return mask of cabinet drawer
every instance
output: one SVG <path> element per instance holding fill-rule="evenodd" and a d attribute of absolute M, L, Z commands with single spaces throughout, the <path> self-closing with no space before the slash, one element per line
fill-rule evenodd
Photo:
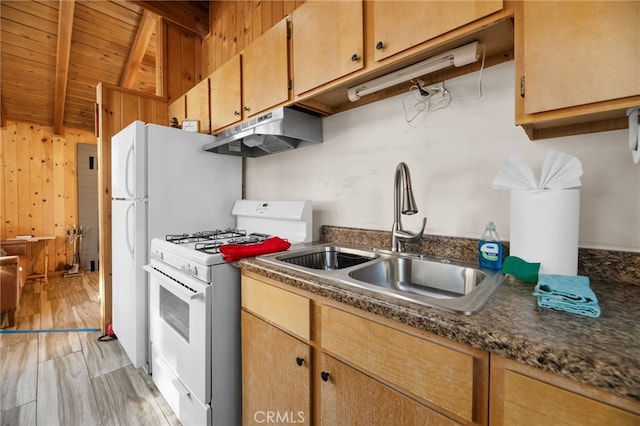
<path fill-rule="evenodd" d="M 321 401 L 321 425 L 333 426 L 338 425 L 367 425 L 371 426 L 380 425 L 418 425 L 441 426 L 454 426 L 460 424 L 400 393 L 362 373 L 327 355 L 322 355 L 321 362 L 322 373 L 329 373 L 328 380 L 322 380 L 320 385 Z"/>
<path fill-rule="evenodd" d="M 468 421 L 475 421 L 474 416 L 474 357 L 423 339 L 345 312 L 332 307 L 323 305 L 321 309 L 321 346 L 328 352 L 346 361 L 361 370 L 390 384 Z"/>
<path fill-rule="evenodd" d="M 608 424 L 622 426 L 640 425 L 640 417 L 631 413 L 578 394 L 571 392 L 512 371 L 506 370 L 504 378 L 504 425 L 516 424 L 523 425 L 539 425 L 546 424 L 569 425 L 601 425 Z"/>
<path fill-rule="evenodd" d="M 491 354 L 490 403 L 490 424 L 496 426 L 517 424 L 524 426 L 542 425 L 547 424 L 572 426 L 597 425 L 614 425 L 619 426 L 640 425 L 640 403 L 636 399 L 624 397 L 553 373 L 493 354 Z"/>
<path fill-rule="evenodd" d="M 310 301 L 309 299 L 243 275 L 242 280 L 241 294 L 242 306 L 247 310 L 252 312 L 287 331 L 297 336 L 306 340 L 310 340 Z"/>

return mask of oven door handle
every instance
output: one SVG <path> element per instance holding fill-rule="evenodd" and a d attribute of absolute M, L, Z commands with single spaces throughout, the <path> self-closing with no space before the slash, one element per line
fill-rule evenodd
<path fill-rule="evenodd" d="M 192 300 L 200 299 L 204 299 L 205 295 L 204 291 L 195 291 L 192 293 L 183 286 L 173 282 L 170 278 L 165 276 L 150 265 L 144 265 L 143 269 L 161 281 L 163 286 L 167 288 L 174 294 L 184 301 L 186 302 Z"/>

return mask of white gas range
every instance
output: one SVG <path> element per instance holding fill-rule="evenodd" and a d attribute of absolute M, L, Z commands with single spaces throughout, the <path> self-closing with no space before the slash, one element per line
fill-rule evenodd
<path fill-rule="evenodd" d="M 239 268 L 225 261 L 220 249 L 223 245 L 258 244 L 276 236 L 293 244 L 310 242 L 312 238 L 312 206 L 310 201 L 263 201 L 239 200 L 234 205 L 232 213 L 236 218 L 237 228 L 176 235 L 153 239 L 150 246 L 150 263 L 144 268 L 149 274 L 149 304 L 151 355 L 150 361 L 153 380 L 183 425 L 222 425 L 241 424 L 240 287 Z"/>

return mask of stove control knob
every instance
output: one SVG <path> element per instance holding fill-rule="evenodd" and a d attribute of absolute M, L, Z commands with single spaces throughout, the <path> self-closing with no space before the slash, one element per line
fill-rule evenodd
<path fill-rule="evenodd" d="M 183 264 L 181 267 L 181 271 L 190 276 L 195 276 L 197 271 L 195 266 L 192 266 L 188 264 Z"/>

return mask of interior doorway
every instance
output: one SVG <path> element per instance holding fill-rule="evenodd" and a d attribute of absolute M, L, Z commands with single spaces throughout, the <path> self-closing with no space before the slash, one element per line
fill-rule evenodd
<path fill-rule="evenodd" d="M 78 228 L 69 230 L 73 235 L 74 231 L 81 234 L 82 238 L 76 238 L 76 244 L 80 247 L 76 247 L 79 252 L 80 264 L 80 271 L 97 271 L 99 266 L 98 263 L 98 243 L 99 239 L 98 212 L 98 181 L 97 158 L 97 146 L 88 144 L 77 144 L 78 215 Z M 73 244 L 71 244 L 70 250 L 74 250 Z"/>

